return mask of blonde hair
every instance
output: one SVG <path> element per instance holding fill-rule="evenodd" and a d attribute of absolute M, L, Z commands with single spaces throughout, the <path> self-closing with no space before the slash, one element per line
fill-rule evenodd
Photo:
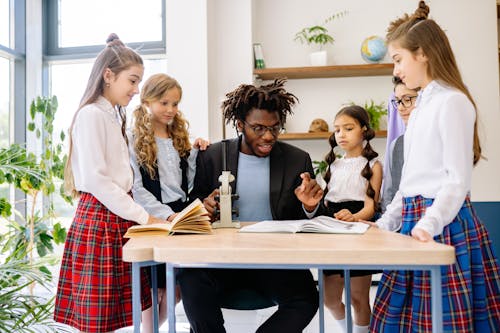
<path fill-rule="evenodd" d="M 143 65 L 143 60 L 135 51 L 125 46 L 115 33 L 109 35 L 106 41 L 107 45 L 97 56 L 91 71 L 86 88 L 78 108 L 73 117 L 71 125 L 68 132 L 69 142 L 69 152 L 65 167 L 64 178 L 64 187 L 66 192 L 74 198 L 78 197 L 79 194 L 75 187 L 71 163 L 72 152 L 73 148 L 72 135 L 72 131 L 77 114 L 85 106 L 94 103 L 103 93 L 105 84 L 103 75 L 106 69 L 110 69 L 115 75 L 119 75 L 122 71 L 126 70 L 135 65 Z M 125 111 L 121 106 L 118 106 L 118 111 L 122 119 L 122 131 L 126 124 Z"/>
<path fill-rule="evenodd" d="M 455 88 L 465 94 L 473 105 L 476 112 L 476 120 L 474 124 L 473 149 L 473 163 L 476 164 L 482 156 L 481 151 L 481 147 L 477 127 L 477 107 L 469 91 L 463 81 L 456 62 L 455 57 L 448 39 L 445 33 L 434 20 L 428 19 L 428 15 L 430 10 L 424 1 L 420 1 L 417 10 L 410 17 L 407 13 L 402 17 L 390 23 L 387 33 L 387 43 L 395 43 L 415 54 L 420 50 L 428 58 L 428 75 L 431 79 L 441 81 L 451 87 Z"/>
<path fill-rule="evenodd" d="M 152 179 L 157 178 L 156 172 L 157 164 L 157 146 L 151 120 L 152 115 L 148 110 L 147 105 L 159 100 L 167 91 L 177 88 L 182 98 L 182 89 L 178 82 L 173 78 L 165 74 L 160 73 L 151 76 L 144 84 L 141 91 L 140 100 L 140 105 L 136 107 L 133 113 L 134 119 L 133 132 L 134 140 L 133 144 L 137 159 L 138 164 L 146 170 Z M 173 142 L 174 148 L 178 151 L 180 158 L 188 158 L 191 148 L 188 131 L 189 123 L 178 110 L 171 124 L 167 125 L 167 130 Z"/>

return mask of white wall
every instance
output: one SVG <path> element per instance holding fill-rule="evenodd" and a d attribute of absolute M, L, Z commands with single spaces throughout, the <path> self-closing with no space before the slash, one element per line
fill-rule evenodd
<path fill-rule="evenodd" d="M 196 112 L 196 120 L 189 116 L 192 125 L 200 119 L 205 123 L 196 126 L 205 126 L 212 141 L 222 138 L 220 103 L 225 94 L 241 83 L 249 83 L 252 79 L 252 42 L 261 42 L 267 67 L 290 67 L 307 65 L 308 48 L 293 41 L 294 34 L 306 25 L 322 22 L 324 18 L 338 11 L 347 10 L 348 15 L 330 25 L 336 41 L 330 49 L 330 64 L 363 64 L 359 52 L 360 44 L 365 37 L 376 34 L 384 37 L 388 22 L 406 12 L 412 12 L 419 1 L 382 0 L 378 1 L 348 0 L 327 1 L 323 0 L 208 0 L 206 9 L 208 26 L 207 56 L 208 86 L 204 88 L 208 95 L 208 107 Z M 473 1 L 467 0 L 430 0 L 431 16 L 447 31 L 464 79 L 476 100 L 480 116 L 483 150 L 489 161 L 481 161 L 475 169 L 473 177 L 472 198 L 476 201 L 500 201 L 500 179 L 496 172 L 500 167 L 500 154 L 494 143 L 500 142 L 500 107 L 498 65 L 496 0 Z M 342 104 L 351 101 L 359 103 L 372 98 L 376 101 L 386 101 L 392 88 L 390 77 L 371 77 L 367 78 L 346 78 L 290 80 L 287 85 L 288 90 L 298 96 L 301 101 L 287 124 L 288 131 L 306 131 L 312 118 L 321 117 L 331 123 L 335 114 Z M 167 39 L 169 69 L 180 73 L 193 71 L 193 63 L 181 55 L 186 51 L 186 42 L 176 44 L 182 50 L 173 50 L 172 41 Z M 170 16 L 177 16 L 177 21 L 189 20 L 193 7 L 202 7 L 205 2 L 201 0 L 167 0 L 167 3 L 187 3 L 184 11 L 173 13 L 167 17 L 167 25 L 171 27 Z M 325 141 L 290 141 L 309 151 L 314 159 L 322 158 L 328 147 Z M 375 139 L 375 148 L 382 153 L 385 146 L 384 139 Z M 189 21 L 189 29 L 207 29 L 202 23 Z M 194 75 L 193 79 L 200 83 L 200 88 L 206 77 Z M 185 91 L 185 100 L 198 97 L 195 90 L 189 95 Z M 171 61 L 171 52 L 177 52 L 178 57 L 175 66 Z M 186 23 L 176 28 L 186 34 Z M 232 129 L 227 136 L 234 136 Z"/>
<path fill-rule="evenodd" d="M 183 90 L 183 97 L 179 108 L 190 122 L 190 133 L 195 137 L 208 137 L 208 121 L 209 116 L 207 112 L 208 106 L 208 74 L 207 13 L 207 6 L 205 1 L 195 0 L 166 0 L 166 29 L 167 51 L 167 62 L 168 74 L 177 79 Z"/>

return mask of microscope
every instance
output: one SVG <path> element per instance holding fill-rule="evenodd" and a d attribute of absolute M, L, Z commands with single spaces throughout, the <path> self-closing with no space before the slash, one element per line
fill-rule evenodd
<path fill-rule="evenodd" d="M 212 223 L 212 228 L 240 228 L 240 222 L 231 220 L 233 213 L 238 217 L 238 210 L 232 208 L 232 201 L 239 198 L 238 194 L 231 194 L 232 190 L 230 184 L 235 178 L 228 169 L 227 162 L 227 140 L 222 140 L 222 166 L 223 170 L 218 179 L 221 184 L 219 188 L 219 195 L 215 197 L 215 200 L 219 202 L 219 207 L 214 213 L 219 215 L 219 220 Z"/>

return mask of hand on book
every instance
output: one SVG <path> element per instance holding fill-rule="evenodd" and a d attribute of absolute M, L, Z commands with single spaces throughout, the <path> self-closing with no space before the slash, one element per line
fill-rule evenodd
<path fill-rule="evenodd" d="M 178 214 L 179 213 L 175 213 L 171 214 L 167 219 L 167 222 L 172 222 Z"/>
<path fill-rule="evenodd" d="M 357 220 L 353 214 L 347 209 L 343 209 L 334 214 L 333 217 L 339 220 L 345 221 L 348 222 L 356 222 Z"/>
<path fill-rule="evenodd" d="M 149 215 L 148 219 L 147 224 L 153 224 L 162 223 L 166 223 L 166 220 L 161 219 L 151 215 Z"/>
<path fill-rule="evenodd" d="M 323 191 L 320 186 L 314 178 L 313 180 L 308 172 L 303 172 L 300 176 L 302 179 L 302 183 L 294 191 L 297 198 L 303 203 L 304 207 L 307 211 L 313 211 L 316 207 L 320 201 L 323 196 Z"/>

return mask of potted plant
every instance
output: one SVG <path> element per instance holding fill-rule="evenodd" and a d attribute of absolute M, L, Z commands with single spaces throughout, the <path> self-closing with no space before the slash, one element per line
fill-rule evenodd
<path fill-rule="evenodd" d="M 367 112 L 369 116 L 370 120 L 370 127 L 376 131 L 381 130 L 380 126 L 381 120 L 383 116 L 387 115 L 388 111 L 386 107 L 384 101 L 377 104 L 371 98 L 369 101 L 365 101 L 363 105 L 361 105 Z M 349 105 L 358 105 L 355 103 L 350 101 Z"/>
<path fill-rule="evenodd" d="M 386 106 L 384 102 L 380 102 L 379 104 L 376 104 L 371 98 L 370 101 L 366 101 L 363 106 L 369 115 L 370 119 L 370 126 L 376 131 L 380 130 L 380 123 L 383 116 L 387 115 L 388 111 Z"/>
<path fill-rule="evenodd" d="M 347 14 L 347 11 L 343 11 L 334 14 L 324 20 L 322 24 L 305 27 L 295 34 L 294 40 L 304 44 L 317 46 L 317 51 L 310 53 L 310 57 L 311 65 L 316 66 L 322 66 L 326 65 L 327 61 L 327 52 L 322 48 L 327 44 L 333 44 L 335 40 L 333 36 L 328 32 L 326 25 L 334 20 L 342 17 Z"/>

